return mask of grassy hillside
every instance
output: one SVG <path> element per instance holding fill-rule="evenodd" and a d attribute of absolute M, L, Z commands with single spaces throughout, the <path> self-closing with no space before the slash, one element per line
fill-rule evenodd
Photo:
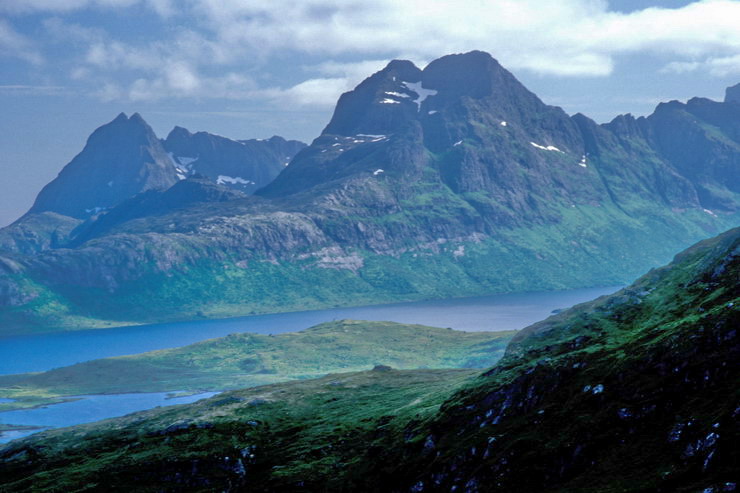
<path fill-rule="evenodd" d="M 266 480 L 274 476 L 289 482 L 300 477 L 310 484 L 341 472 L 346 468 L 360 466 L 370 444 L 367 438 L 401 434 L 409 421 L 433 415 L 450 392 L 478 373 L 473 370 L 387 370 L 331 375 L 321 378 L 229 392 L 187 407 L 179 406 L 149 411 L 114 420 L 44 433 L 36 437 L 46 442 L 45 456 L 49 461 L 47 471 L 32 475 L 29 461 L 35 453 L 2 451 L 2 458 L 13 456 L 27 466 L 5 468 L 0 480 L 0 491 L 94 491 L 99 488 L 115 491 L 155 491 L 172 490 L 177 470 L 196 469 L 214 476 L 212 480 L 180 483 L 179 488 L 184 491 L 212 491 L 228 483 L 232 474 Z M 119 471 L 124 464 L 136 464 L 141 482 Z M 163 463 L 174 470 L 161 475 L 161 481 L 152 480 Z M 87 442 L 83 449 L 76 446 L 81 438 Z M 208 464 L 200 462 L 203 456 L 212 457 Z M 338 464 L 337 457 L 345 457 L 348 463 Z"/>
<path fill-rule="evenodd" d="M 316 378 L 328 373 L 366 370 L 378 364 L 387 365 L 400 369 L 433 368 L 484 368 L 490 366 L 503 356 L 506 345 L 516 332 L 466 332 L 416 325 L 381 322 L 343 320 L 321 324 L 303 331 L 276 335 L 236 334 L 179 348 L 156 351 L 135 355 L 95 360 L 36 374 L 0 376 L 0 397 L 16 399 L 13 403 L 0 403 L 0 411 L 54 402 L 69 396 L 88 394 L 171 391 L 199 391 L 243 388 L 295 379 Z"/>

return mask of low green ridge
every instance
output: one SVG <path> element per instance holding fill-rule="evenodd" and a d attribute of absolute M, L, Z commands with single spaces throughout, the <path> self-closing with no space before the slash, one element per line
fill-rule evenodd
<path fill-rule="evenodd" d="M 203 454 L 219 458 L 214 468 L 208 467 L 216 476 L 213 481 L 181 485 L 180 489 L 190 491 L 211 491 L 228 478 L 232 470 L 249 470 L 250 476 L 291 478 L 297 475 L 316 480 L 338 472 L 334 458 L 341 455 L 361 457 L 370 445 L 363 440 L 374 435 L 399 434 L 410 420 L 432 415 L 450 392 L 478 373 L 474 370 L 396 370 L 382 367 L 373 371 L 332 375 L 321 378 L 272 385 L 225 393 L 187 407 L 179 406 L 142 412 L 114 420 L 41 433 L 35 439 L 45 441 L 44 455 L 49 461 L 47 470 L 32 474 L 36 452 L 5 449 L 0 453 L 6 461 L 0 481 L 0 491 L 94 491 L 102 487 L 114 491 L 171 491 L 170 474 L 165 472 L 161 481 L 152 480 L 161 464 L 186 469 L 192 460 L 194 466 Z M 139 483 L 118 470 L 137 463 L 143 481 Z M 16 464 L 7 468 L 7 457 Z M 85 441 L 85 447 L 77 447 L 81 440 Z"/>
<path fill-rule="evenodd" d="M 514 335 L 515 331 L 493 332 L 468 332 L 424 326 L 384 322 L 342 320 L 324 323 L 302 331 L 272 335 L 242 333 L 205 341 L 184 347 L 155 351 L 134 355 L 94 360 L 40 373 L 0 376 L 0 397 L 16 399 L 9 403 L 0 403 L 0 412 L 62 401 L 71 396 L 90 394 L 176 391 L 210 391 L 250 387 L 295 379 L 313 378 L 336 372 L 362 371 L 380 364 L 400 369 L 433 368 L 484 368 L 490 366 L 503 356 L 506 345 Z"/>

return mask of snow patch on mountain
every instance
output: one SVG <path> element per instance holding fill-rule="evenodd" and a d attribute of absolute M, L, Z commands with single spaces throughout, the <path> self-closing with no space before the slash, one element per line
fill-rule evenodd
<path fill-rule="evenodd" d="M 542 150 L 553 151 L 557 152 L 564 153 L 563 151 L 556 147 L 551 145 L 545 146 L 543 146 L 534 142 L 530 142 L 531 145 L 537 148 Z"/>
<path fill-rule="evenodd" d="M 364 137 L 368 138 L 373 139 L 372 142 L 374 142 L 382 140 L 387 139 L 386 135 L 365 134 L 358 134 L 355 136 L 360 137 Z"/>
<path fill-rule="evenodd" d="M 403 98 L 409 98 L 412 97 L 408 94 L 400 93 L 392 91 L 387 91 L 386 90 L 385 95 L 398 97 Z"/>
<path fill-rule="evenodd" d="M 219 175 L 217 178 L 217 184 L 234 184 L 253 185 L 256 183 L 252 181 L 244 179 L 240 177 L 232 177 L 224 175 Z"/>
<path fill-rule="evenodd" d="M 421 104 L 430 96 L 435 96 L 438 92 L 437 90 L 427 89 L 423 88 L 421 82 L 412 83 L 410 82 L 403 82 L 403 85 L 408 89 L 416 93 L 419 96 L 413 100 L 417 105 L 420 111 Z"/>

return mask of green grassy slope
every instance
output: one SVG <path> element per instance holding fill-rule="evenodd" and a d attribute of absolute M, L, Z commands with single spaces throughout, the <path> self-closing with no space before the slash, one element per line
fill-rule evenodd
<path fill-rule="evenodd" d="M 0 335 L 226 317 L 332 307 L 540 290 L 553 290 L 629 283 L 651 266 L 661 265 L 682 248 L 705 237 L 720 224 L 735 225 L 732 218 L 713 219 L 703 212 L 671 213 L 655 207 L 642 215 L 653 217 L 650 221 L 630 219 L 611 206 L 599 207 L 580 205 L 560 209 L 561 219 L 557 224 L 500 229 L 495 236 L 463 236 L 440 243 L 416 244 L 398 249 L 402 253 L 380 254 L 361 248 L 347 248 L 343 251 L 296 260 L 277 260 L 256 256 L 245 258 L 216 249 L 209 254 L 215 257 L 182 262 L 163 270 L 159 268 L 160 259 L 136 258 L 136 274 L 115 284 L 115 288 L 51 283 L 25 271 L 6 278 L 25 302 L 0 310 Z M 382 221 L 382 229 L 404 231 L 427 223 L 454 224 L 456 208 L 442 200 L 431 210 L 420 204 L 398 216 L 357 219 L 365 224 Z M 124 234 L 94 248 L 84 262 L 116 263 L 116 255 L 133 239 Z M 199 256 L 197 247 L 184 242 L 170 256 Z M 347 258 L 358 264 L 355 270 L 341 266 Z M 424 219 L 432 212 L 445 218 Z M 655 237 L 672 240 L 652 241 Z"/>
<path fill-rule="evenodd" d="M 365 370 L 379 363 L 401 369 L 430 368 L 484 368 L 490 366 L 503 356 L 506 345 L 516 332 L 466 332 L 416 325 L 381 322 L 343 320 L 321 324 L 303 331 L 276 335 L 236 334 L 183 347 L 134 355 L 95 360 L 36 374 L 0 376 L 0 397 L 16 399 L 13 403 L 0 403 L 0 411 L 54 402 L 69 396 L 106 393 L 221 390 L 248 387 L 296 379 L 319 377 L 328 373 Z"/>
<path fill-rule="evenodd" d="M 372 445 L 367 438 L 401 434 L 407 422 L 434 414 L 449 393 L 478 372 L 472 370 L 390 370 L 330 375 L 326 377 L 229 392 L 187 407 L 180 406 L 143 412 L 115 420 L 42 433 L 35 439 L 45 443 L 43 455 L 47 463 L 44 471 L 35 470 L 34 462 L 39 456 L 37 450 L 18 448 L 12 444 L 1 452 L 3 460 L 0 491 L 94 491 L 101 488 L 111 491 L 209 491 L 229 489 L 233 476 L 292 483 L 299 477 L 307 485 L 324 482 L 329 489 L 347 468 L 362 466 L 362 459 Z M 211 479 L 192 481 L 186 477 L 193 470 L 200 471 Z M 338 465 L 339 456 L 348 462 Z M 265 491 L 269 489 L 259 487 L 251 491 Z M 131 475 L 134 463 L 137 471 Z"/>

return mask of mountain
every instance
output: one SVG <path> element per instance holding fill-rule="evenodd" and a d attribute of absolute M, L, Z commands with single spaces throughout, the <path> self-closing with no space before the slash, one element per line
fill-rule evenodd
<path fill-rule="evenodd" d="M 236 141 L 220 136 L 204 132 L 191 133 L 182 127 L 175 127 L 163 142 L 163 146 L 169 153 L 182 175 L 186 175 L 196 173 L 207 177 L 216 183 L 225 185 L 250 194 L 271 182 L 287 165 L 290 161 L 305 145 L 301 142 L 292 140 L 288 141 L 277 135 L 267 140 L 257 139 Z"/>
<path fill-rule="evenodd" d="M 180 127 L 175 127 L 164 141 L 159 139 L 138 113 L 128 118 L 123 112 L 116 119 L 93 132 L 84 151 L 65 167 L 57 178 L 42 190 L 32 208 L 22 217 L 7 228 L 0 229 L 0 251 L 34 255 L 45 250 L 78 245 L 90 238 L 90 230 L 103 231 L 115 222 L 146 216 L 162 214 L 190 204 L 241 198 L 241 194 L 216 193 L 204 180 L 247 194 L 268 183 L 284 168 L 288 160 L 306 145 L 297 141 L 287 141 L 278 135 L 266 140 L 250 140 L 238 141 L 203 132 L 193 134 Z M 165 195 L 166 206 L 151 202 L 186 176 L 200 181 L 196 191 L 192 182 Z M 89 226 L 100 217 L 102 211 L 105 215 L 95 227 Z M 133 204 L 138 204 L 138 212 L 132 213 Z M 111 210 L 125 203 L 121 210 Z"/>
<path fill-rule="evenodd" d="M 137 112 L 129 118 L 123 112 L 111 122 L 97 129 L 89 138 L 84 149 L 63 169 L 61 173 L 40 192 L 28 214 L 34 214 L 48 211 L 75 218 L 83 219 L 108 208 L 140 192 L 152 189 L 166 189 L 178 181 L 176 172 L 164 149 L 151 128 Z"/>
<path fill-rule="evenodd" d="M 740 227 L 680 252 L 669 266 L 654 269 L 624 290 L 572 308 L 519 332 L 500 363 L 479 376 L 452 370 L 399 371 L 380 366 L 369 372 L 336 374 L 321 378 L 224 393 L 194 404 L 148 411 L 98 423 L 47 432 L 13 442 L 0 449 L 1 485 L 11 491 L 52 488 L 68 491 L 112 485 L 123 490 L 145 486 L 153 491 L 273 491 L 482 492 L 486 491 L 589 492 L 736 492 L 740 436 L 737 381 L 740 376 L 740 339 L 736 331 L 740 320 Z"/>
<path fill-rule="evenodd" d="M 340 98 L 333 116 L 321 135 L 300 151 L 274 180 L 248 197 L 184 204 L 178 208 L 143 205 L 133 212 L 130 205 L 88 218 L 86 226 L 57 234 L 67 242 L 36 254 L 7 254 L 15 268 L 0 268 L 0 321 L 6 332 L 138 323 L 481 294 L 629 283 L 648 268 L 660 265 L 693 242 L 737 225 L 739 221 L 740 104 L 699 99 L 661 104 L 648 118 L 623 115 L 604 125 L 544 103 L 487 53 L 473 52 L 442 57 L 421 70 L 408 61 L 393 61 Z M 228 145 L 214 137 L 178 130 L 166 140 L 184 146 L 172 156 L 184 167 L 183 157 L 207 156 L 204 148 Z M 149 198 L 138 198 L 133 203 L 149 204 Z M 231 140 L 228 149 L 245 147 Z M 185 148 L 197 140 L 203 147 Z"/>

